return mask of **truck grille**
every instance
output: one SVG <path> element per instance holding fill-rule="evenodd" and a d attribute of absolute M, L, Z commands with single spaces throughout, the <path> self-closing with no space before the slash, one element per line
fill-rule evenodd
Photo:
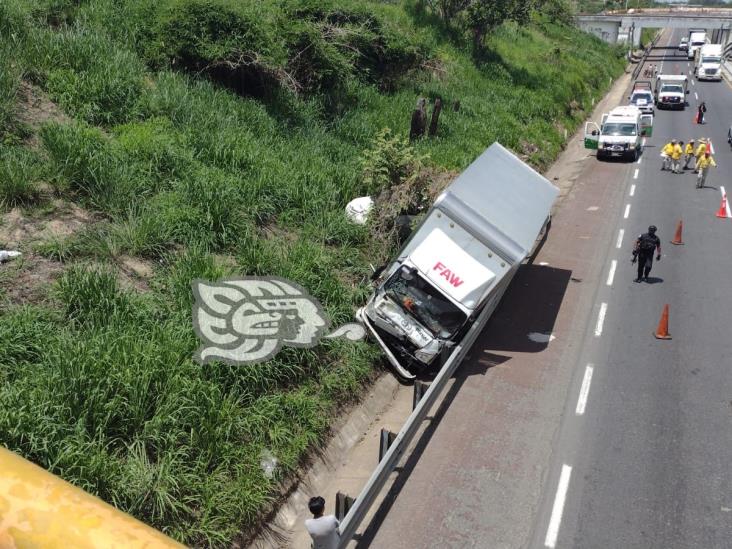
<path fill-rule="evenodd" d="M 716 69 L 705 69 L 705 74 L 709 75 L 713 75 L 717 73 Z"/>

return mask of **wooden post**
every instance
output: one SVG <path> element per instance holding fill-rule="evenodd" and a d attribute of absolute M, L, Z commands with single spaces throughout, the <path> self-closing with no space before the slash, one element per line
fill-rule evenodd
<path fill-rule="evenodd" d="M 412 114 L 410 132 L 410 141 L 424 135 L 426 127 L 426 98 L 419 98 Z"/>
<path fill-rule="evenodd" d="M 438 123 L 439 117 L 441 110 L 441 99 L 437 98 L 435 101 L 432 112 L 431 120 L 429 130 L 429 136 L 435 136 L 437 132 Z"/>

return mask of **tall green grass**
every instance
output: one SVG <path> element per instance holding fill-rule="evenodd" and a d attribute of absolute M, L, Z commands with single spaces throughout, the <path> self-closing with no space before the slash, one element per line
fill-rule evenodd
<path fill-rule="evenodd" d="M 413 142 L 414 156 L 429 157 L 431 170 L 461 170 L 496 139 L 542 168 L 552 161 L 591 105 L 623 68 L 612 50 L 593 38 L 535 15 L 531 26 L 505 25 L 490 36 L 487 53 L 478 59 L 405 2 L 269 0 L 255 4 L 228 0 L 86 0 L 7 0 L 0 5 L 0 62 L 15 68 L 10 79 L 0 70 L 0 116 L 13 120 L 19 78 L 31 79 L 74 120 L 69 123 L 46 123 L 40 131 L 41 150 L 31 153 L 14 146 L 0 155 L 0 199 L 9 205 L 33 203 L 35 183 L 47 180 L 58 195 L 94 211 L 99 221 L 65 238 L 57 236 L 37 245 L 38 252 L 67 265 L 50 304 L 43 307 L 0 302 L 0 442 L 189 545 L 225 547 L 241 532 L 251 532 L 281 484 L 323 438 L 338 407 L 357 396 L 378 365 L 378 351 L 370 344 L 329 341 L 311 350 L 285 348 L 274 360 L 255 366 L 196 365 L 191 358 L 197 344 L 191 324 L 191 280 L 241 275 L 275 275 L 297 280 L 322 302 L 334 325 L 350 321 L 368 294 L 369 261 L 392 250 L 342 215 L 346 202 L 374 190 L 361 156 L 384 128 L 405 137 L 416 97 L 442 98 L 444 106 L 437 137 Z M 127 288 L 117 268 L 127 255 L 148 262 L 156 272 L 143 293 Z M 268 478 L 259 463 L 264 452 L 279 461 L 273 478 Z M 253 62 L 245 70 L 230 64 L 240 58 Z M 32 172 L 33 159 L 44 168 Z"/>

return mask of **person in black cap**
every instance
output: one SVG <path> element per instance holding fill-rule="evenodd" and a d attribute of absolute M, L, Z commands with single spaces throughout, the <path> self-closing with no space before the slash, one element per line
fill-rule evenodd
<path fill-rule="evenodd" d="M 642 234 L 637 238 L 633 252 L 633 256 L 632 263 L 638 263 L 637 277 L 634 282 L 640 282 L 645 279 L 647 282 L 652 266 L 654 251 L 657 251 L 656 260 L 660 262 L 661 256 L 661 245 L 660 240 L 656 235 L 656 226 L 652 225 L 648 227 L 648 232 Z"/>

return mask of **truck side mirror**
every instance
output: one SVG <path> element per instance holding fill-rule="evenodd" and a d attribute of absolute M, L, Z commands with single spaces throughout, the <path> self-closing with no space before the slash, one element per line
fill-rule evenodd
<path fill-rule="evenodd" d="M 598 135 L 598 131 L 596 130 L 592 130 L 591 135 L 595 136 Z"/>

